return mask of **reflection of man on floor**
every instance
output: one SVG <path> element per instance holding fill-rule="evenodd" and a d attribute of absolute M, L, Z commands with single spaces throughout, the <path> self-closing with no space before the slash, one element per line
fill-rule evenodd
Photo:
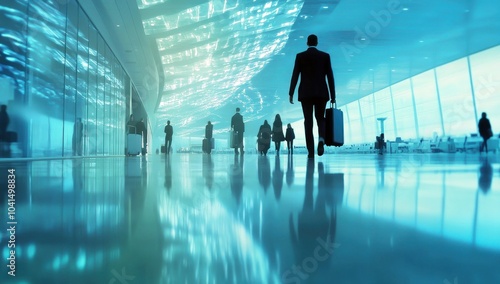
<path fill-rule="evenodd" d="M 335 242 L 336 230 L 336 204 L 330 200 L 331 196 L 327 193 L 329 185 L 324 180 L 325 177 L 322 163 L 317 164 L 319 168 L 318 177 L 318 193 L 316 199 L 316 204 L 314 205 L 313 189 L 314 181 L 314 160 L 309 159 L 307 163 L 305 186 L 305 196 L 302 210 L 298 215 L 298 224 L 296 232 L 292 213 L 289 215 L 289 222 L 290 234 L 296 257 L 295 260 L 296 265 L 304 266 L 302 271 L 297 271 L 284 274 L 282 280 L 289 281 L 293 279 L 298 281 L 308 279 L 308 281 L 315 277 L 321 277 L 325 275 L 324 273 L 309 273 L 303 263 L 305 259 L 310 259 L 315 265 L 317 269 L 324 270 L 329 268 L 328 262 L 336 246 Z M 327 279 L 317 279 L 318 283 Z"/>

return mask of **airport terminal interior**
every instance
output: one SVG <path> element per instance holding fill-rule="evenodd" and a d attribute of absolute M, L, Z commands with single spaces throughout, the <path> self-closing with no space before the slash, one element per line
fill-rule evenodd
<path fill-rule="evenodd" d="M 16 284 L 101 283 L 105 284 L 162 283 L 314 283 L 425 284 L 500 283 L 500 96 L 500 2 L 496 0 L 178 0 L 0 0 L 0 248 L 1 256 L 0 283 Z M 336 103 L 326 105 L 342 111 L 343 143 L 308 157 L 302 108 L 295 89 L 292 105 L 289 100 L 290 83 L 297 53 L 307 50 L 307 37 L 312 34 L 318 35 L 317 49 L 329 53 L 335 81 Z M 272 125 L 279 113 L 284 133 L 288 124 L 296 133 L 292 148 L 283 140 L 278 151 L 272 142 L 266 156 L 259 151 L 258 132 L 265 120 Z M 230 121 L 238 108 L 244 122 L 243 149 L 235 153 Z M 492 124 L 486 141 L 478 126 L 482 115 Z M 173 126 L 171 148 L 165 145 L 166 124 Z M 213 139 L 206 139 L 206 125 L 213 125 Z M 314 124 L 315 143 L 319 137 Z"/>

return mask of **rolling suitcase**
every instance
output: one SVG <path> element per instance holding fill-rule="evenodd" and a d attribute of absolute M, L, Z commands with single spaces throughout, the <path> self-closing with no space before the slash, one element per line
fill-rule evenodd
<path fill-rule="evenodd" d="M 230 130 L 229 135 L 229 148 L 236 148 L 238 147 L 237 142 L 238 139 L 237 132 L 233 130 Z"/>
<path fill-rule="evenodd" d="M 209 140 L 206 138 L 204 138 L 202 144 L 202 150 L 205 154 L 206 153 L 210 154 L 212 148 L 211 147 Z"/>
<path fill-rule="evenodd" d="M 341 147 L 344 143 L 344 133 L 343 116 L 343 112 L 335 107 L 331 104 L 330 108 L 326 109 L 325 120 L 325 144 L 328 146 L 334 146 Z"/>
<path fill-rule="evenodd" d="M 141 153 L 142 147 L 142 136 L 138 134 L 128 134 L 127 137 L 127 155 L 138 155 Z"/>

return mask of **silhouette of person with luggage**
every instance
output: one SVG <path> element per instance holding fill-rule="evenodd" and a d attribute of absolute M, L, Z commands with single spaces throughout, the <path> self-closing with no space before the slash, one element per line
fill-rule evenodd
<path fill-rule="evenodd" d="M 381 154 L 382 156 L 385 149 L 386 145 L 384 135 L 384 133 L 381 133 L 379 137 L 378 135 L 376 138 L 377 147 L 376 148 L 377 150 L 378 148 L 380 156 Z"/>
<path fill-rule="evenodd" d="M 493 135 L 491 125 L 486 113 L 482 111 L 482 116 L 478 124 L 478 128 L 480 136 L 484 139 L 480 147 L 480 152 L 482 152 L 484 148 L 485 150 L 486 148 L 486 153 L 488 153 L 488 149 L 487 142 Z"/>
<path fill-rule="evenodd" d="M 147 130 L 146 126 L 144 122 L 144 118 L 141 118 L 139 122 L 137 122 L 136 127 L 136 133 L 141 135 L 142 137 L 142 144 L 143 142 L 142 152 L 143 156 L 146 152 L 147 144 Z"/>
<path fill-rule="evenodd" d="M 330 99 L 333 104 L 336 98 L 333 73 L 329 54 L 325 52 L 319 51 L 316 47 L 318 43 L 318 39 L 316 35 L 312 34 L 307 37 L 308 49 L 296 55 L 289 91 L 289 101 L 293 105 L 293 96 L 300 74 L 300 84 L 298 90 L 298 99 L 301 103 L 304 117 L 304 122 L 306 145 L 308 152 L 308 158 L 314 158 L 313 111 L 318 127 L 319 140 L 317 150 L 318 156 L 322 156 L 324 152 L 325 136 L 325 120 L 324 115 L 327 103 Z M 328 82 L 328 87 L 325 79 L 325 77 Z"/>
<path fill-rule="evenodd" d="M 284 134 L 282 129 L 283 127 L 281 118 L 279 114 L 276 114 L 272 129 L 272 139 L 275 143 L 275 147 L 276 155 L 279 155 L 280 148 L 281 144 L 281 142 L 285 140 Z"/>
<path fill-rule="evenodd" d="M 244 146 L 243 145 L 243 134 L 245 129 L 243 120 L 243 116 L 240 113 L 240 107 L 236 108 L 236 113 L 232 116 L 231 121 L 231 129 L 236 133 L 235 138 L 235 154 L 238 154 L 238 148 L 240 148 L 240 153 L 242 156 L 244 152 L 243 150 Z"/>
<path fill-rule="evenodd" d="M 212 145 L 213 131 L 213 126 L 209 120 L 205 128 L 205 132 L 206 146 L 205 144 L 206 149 L 204 149 L 204 153 L 205 152 L 208 154 L 212 153 L 211 152 L 211 150 L 214 145 Z"/>
<path fill-rule="evenodd" d="M 171 124 L 170 126 L 170 119 L 169 121 L 168 119 L 167 124 L 164 129 L 165 135 L 165 151 L 167 155 L 170 153 L 172 140 L 173 134 L 173 128 Z"/>
<path fill-rule="evenodd" d="M 288 154 L 292 154 L 293 156 L 293 141 L 295 138 L 295 134 L 293 128 L 292 129 L 290 122 L 287 126 L 285 137 L 285 139 L 287 142 Z"/>
<path fill-rule="evenodd" d="M 134 116 L 135 115 L 131 114 L 127 123 L 127 130 L 126 128 L 127 134 L 136 134 L 136 122 L 134 120 Z"/>
<path fill-rule="evenodd" d="M 0 108 L 0 152 L 1 150 L 0 156 L 4 156 L 4 152 L 5 153 L 7 157 L 10 150 L 10 142 L 7 136 L 7 129 L 10 121 L 9 116 L 7 112 L 7 106 L 5 105 L 1 105 Z"/>
<path fill-rule="evenodd" d="M 258 137 L 257 141 L 258 145 L 258 152 L 259 152 L 261 156 L 266 156 L 268 151 L 270 147 L 271 135 L 272 132 L 271 127 L 267 121 L 268 120 L 265 120 L 263 125 L 260 126 L 259 131 L 257 137 Z"/>

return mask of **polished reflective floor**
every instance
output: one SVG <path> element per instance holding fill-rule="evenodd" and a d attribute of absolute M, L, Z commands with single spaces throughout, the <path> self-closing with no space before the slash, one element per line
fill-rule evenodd
<path fill-rule="evenodd" d="M 263 157 L 255 155 L 236 156 L 229 154 L 175 154 L 163 156 L 70 159 L 60 160 L 0 162 L 2 266 L 0 283 L 145 283 L 419 283 L 500 283 L 500 174 L 499 155 L 462 154 L 327 155 L 309 161 L 305 155 Z M 8 184 L 15 184 L 15 195 L 7 195 Z M 12 250 L 15 254 L 14 267 L 8 265 L 12 263 Z M 13 169 L 15 175 L 8 177 L 8 171 Z M 8 275 L 13 267 L 16 276 Z"/>

